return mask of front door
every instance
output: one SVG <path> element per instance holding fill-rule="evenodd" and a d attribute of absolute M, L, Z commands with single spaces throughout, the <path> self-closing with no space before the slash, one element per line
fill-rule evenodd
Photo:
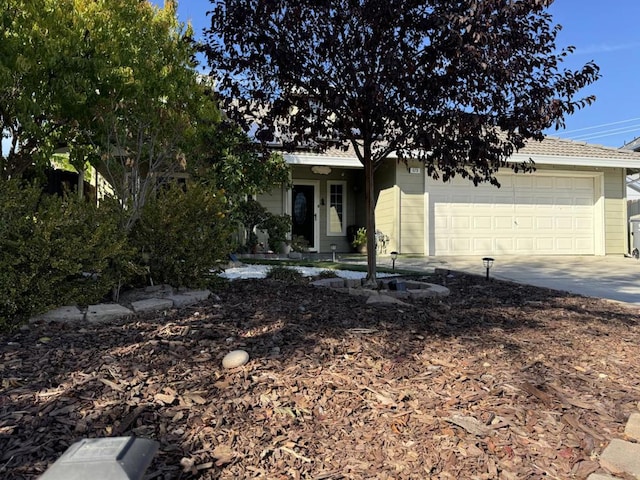
<path fill-rule="evenodd" d="M 307 184 L 293 184 L 291 200 L 292 232 L 292 236 L 302 236 L 307 240 L 309 250 L 317 250 L 316 242 L 315 227 L 317 217 L 315 199 L 315 185 Z"/>

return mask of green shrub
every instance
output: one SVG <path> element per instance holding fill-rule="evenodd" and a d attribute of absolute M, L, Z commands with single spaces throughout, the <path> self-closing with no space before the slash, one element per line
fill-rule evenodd
<path fill-rule="evenodd" d="M 269 269 L 266 275 L 266 279 L 267 278 L 280 281 L 291 284 L 300 284 L 304 282 L 304 277 L 299 271 L 295 269 L 282 266 L 274 266 Z"/>
<path fill-rule="evenodd" d="M 133 256 L 126 235 L 120 227 L 119 207 L 107 200 L 99 208 L 73 196 L 63 198 L 44 194 L 37 185 L 26 185 L 13 181 L 0 181 L 0 289 L 3 293 L 0 303 L 0 329 L 6 330 L 16 327 L 32 316 L 52 308 L 70 304 L 87 304 L 99 301 L 115 286 L 126 278 Z"/>
<path fill-rule="evenodd" d="M 323 270 L 317 274 L 316 278 L 320 279 L 331 278 L 339 278 L 335 271 L 331 270 Z"/>
<path fill-rule="evenodd" d="M 291 217 L 286 214 L 282 215 L 270 215 L 264 223 L 264 228 L 267 232 L 269 245 L 272 250 L 277 252 L 281 250 L 283 245 L 288 244 L 287 238 L 291 231 Z"/>
<path fill-rule="evenodd" d="M 159 191 L 156 197 L 148 201 L 143 209 L 140 219 L 132 229 L 131 240 L 142 258 L 147 263 L 152 280 L 157 283 L 167 283 L 177 287 L 201 287 L 207 285 L 213 269 L 226 260 L 231 252 L 231 235 L 233 228 L 226 211 L 227 204 L 223 195 L 198 183 L 192 183 L 185 191 L 179 186 L 170 186 Z"/>

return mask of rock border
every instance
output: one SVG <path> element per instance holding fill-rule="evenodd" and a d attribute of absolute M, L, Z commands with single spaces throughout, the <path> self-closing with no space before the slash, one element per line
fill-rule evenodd
<path fill-rule="evenodd" d="M 31 318 L 28 323 L 51 322 L 64 322 L 85 321 L 91 323 L 100 323 L 114 320 L 140 313 L 163 311 L 173 308 L 181 308 L 193 305 L 208 299 L 212 295 L 209 290 L 182 290 L 175 291 L 171 286 L 161 285 L 134 291 L 123 296 L 119 303 L 105 303 L 89 305 L 86 309 L 82 310 L 76 306 L 64 306 Z"/>
<path fill-rule="evenodd" d="M 367 297 L 367 304 L 390 304 L 411 305 L 401 301 L 406 299 L 417 300 L 449 296 L 450 290 L 446 287 L 436 284 L 414 280 L 409 280 L 398 277 L 389 277 L 377 281 L 378 289 L 364 288 L 365 279 L 355 279 L 327 278 L 318 280 L 310 283 L 315 287 L 324 288 L 330 288 L 336 291 L 347 293 L 350 295 Z"/>

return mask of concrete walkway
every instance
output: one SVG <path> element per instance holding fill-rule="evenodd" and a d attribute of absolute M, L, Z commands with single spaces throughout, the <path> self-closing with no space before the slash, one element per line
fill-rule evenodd
<path fill-rule="evenodd" d="M 640 305 L 640 261 L 620 255 L 614 256 L 559 256 L 537 257 L 496 256 L 489 274 L 494 278 L 559 290 L 592 297 L 604 298 L 636 305 Z M 473 256 L 447 257 L 400 257 L 396 261 L 396 268 L 423 271 L 432 271 L 436 268 L 443 268 L 481 275 L 485 275 L 482 258 Z M 391 267 L 392 262 L 389 256 L 381 255 L 378 259 L 378 265 Z M 352 257 L 345 257 L 346 262 L 365 263 L 366 259 L 359 259 Z"/>

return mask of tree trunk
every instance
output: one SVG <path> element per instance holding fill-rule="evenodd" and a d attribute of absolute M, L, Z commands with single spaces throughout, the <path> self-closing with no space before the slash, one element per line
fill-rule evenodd
<path fill-rule="evenodd" d="M 81 201 L 84 197 L 84 185 L 85 171 L 83 167 L 82 167 L 78 169 L 78 180 L 77 189 L 78 197 Z"/>
<path fill-rule="evenodd" d="M 376 271 L 376 259 L 375 226 L 375 207 L 374 200 L 375 196 L 374 183 L 374 173 L 375 169 L 371 156 L 371 142 L 365 141 L 363 148 L 363 153 L 365 180 L 365 200 L 366 222 L 367 244 L 367 276 L 365 284 L 370 287 L 377 286 Z"/>

